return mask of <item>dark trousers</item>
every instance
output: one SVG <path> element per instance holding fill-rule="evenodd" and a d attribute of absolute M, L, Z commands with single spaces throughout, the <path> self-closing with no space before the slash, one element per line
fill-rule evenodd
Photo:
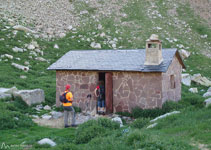
<path fill-rule="evenodd" d="M 67 126 L 68 126 L 69 119 L 70 117 L 70 112 L 72 115 L 72 120 L 71 124 L 74 125 L 75 125 L 75 111 L 73 107 L 74 106 L 64 106 L 64 125 Z"/>

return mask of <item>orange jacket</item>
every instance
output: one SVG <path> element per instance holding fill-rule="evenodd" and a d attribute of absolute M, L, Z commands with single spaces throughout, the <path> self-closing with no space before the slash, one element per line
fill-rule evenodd
<path fill-rule="evenodd" d="M 66 103 L 63 103 L 63 106 L 72 106 L 73 96 L 71 92 L 67 91 L 64 92 L 68 94 L 66 94 L 66 99 L 70 102 Z"/>

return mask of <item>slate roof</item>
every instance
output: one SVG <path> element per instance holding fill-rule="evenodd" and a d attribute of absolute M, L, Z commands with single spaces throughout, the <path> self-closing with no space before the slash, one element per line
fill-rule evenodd
<path fill-rule="evenodd" d="M 128 71 L 149 72 L 166 72 L 168 68 L 171 63 L 174 56 L 177 52 L 177 49 L 162 49 L 163 61 L 160 65 L 154 66 L 148 66 L 144 65 L 145 57 L 145 49 L 137 49 L 133 50 L 72 50 L 68 52 L 58 60 L 49 67 L 48 70 L 79 70 L 112 71 Z"/>

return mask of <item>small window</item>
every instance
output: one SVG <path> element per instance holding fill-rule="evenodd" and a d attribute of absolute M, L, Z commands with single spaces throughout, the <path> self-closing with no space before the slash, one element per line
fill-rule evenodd
<path fill-rule="evenodd" d="M 148 44 L 148 48 L 156 48 L 156 44 Z"/>
<path fill-rule="evenodd" d="M 176 76 L 172 75 L 170 77 L 170 87 L 171 89 L 175 89 L 176 88 L 175 77 Z"/>

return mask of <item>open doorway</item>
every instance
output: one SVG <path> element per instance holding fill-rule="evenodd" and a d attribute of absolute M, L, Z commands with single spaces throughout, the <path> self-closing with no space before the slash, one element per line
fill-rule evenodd
<path fill-rule="evenodd" d="M 113 86 L 112 73 L 108 72 L 104 73 L 106 72 L 99 72 L 99 85 L 103 85 L 105 90 L 104 92 L 105 92 L 104 98 L 105 102 L 105 108 L 106 114 L 112 113 L 113 111 Z"/>
<path fill-rule="evenodd" d="M 106 105 L 106 100 L 105 85 L 105 73 L 103 72 L 99 72 L 98 83 L 99 89 L 98 93 L 99 91 L 99 95 L 97 103 L 97 113 L 100 114 L 105 114 L 106 112 L 106 107 L 105 109 Z"/>
<path fill-rule="evenodd" d="M 99 82 L 102 81 L 103 81 L 103 85 L 105 86 L 105 73 L 104 72 L 100 72 L 99 75 Z"/>

